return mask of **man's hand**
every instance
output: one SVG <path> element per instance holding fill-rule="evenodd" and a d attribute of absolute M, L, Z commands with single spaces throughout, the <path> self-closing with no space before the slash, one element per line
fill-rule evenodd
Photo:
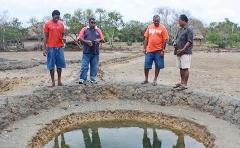
<path fill-rule="evenodd" d="M 66 38 L 63 38 L 63 44 L 64 42 L 63 48 L 67 47 L 66 46 Z"/>
<path fill-rule="evenodd" d="M 100 39 L 96 39 L 95 42 L 99 43 L 103 40 Z"/>
<path fill-rule="evenodd" d="M 192 43 L 191 42 L 187 42 L 184 47 L 185 48 L 177 50 L 177 55 L 181 56 L 183 53 L 184 55 L 184 53 L 186 50 L 187 49 L 191 46 Z"/>
<path fill-rule="evenodd" d="M 48 37 L 48 33 L 44 33 L 43 44 L 43 56 L 47 56 L 47 43 Z"/>
<path fill-rule="evenodd" d="M 147 52 L 148 40 L 148 38 L 145 38 L 144 41 L 144 51 L 143 51 L 145 55 Z"/>
<path fill-rule="evenodd" d="M 182 49 L 177 50 L 177 55 L 182 55 L 182 53 L 186 50 L 184 48 Z"/>
<path fill-rule="evenodd" d="M 141 51 L 145 54 L 147 53 L 147 52 L 145 48 Z"/>
<path fill-rule="evenodd" d="M 174 50 L 175 49 L 177 48 L 177 44 L 175 43 L 173 43 Z"/>
<path fill-rule="evenodd" d="M 160 53 L 161 56 L 164 56 L 165 51 L 163 50 L 161 50 Z"/>
<path fill-rule="evenodd" d="M 47 49 L 45 47 L 43 50 L 43 56 L 47 56 Z"/>
<path fill-rule="evenodd" d="M 89 40 L 85 40 L 85 43 L 89 45 L 89 46 L 93 46 L 93 45 L 92 41 Z"/>

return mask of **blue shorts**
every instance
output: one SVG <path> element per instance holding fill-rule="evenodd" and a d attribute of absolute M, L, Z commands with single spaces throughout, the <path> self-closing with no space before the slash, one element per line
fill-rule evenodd
<path fill-rule="evenodd" d="M 62 48 L 48 48 L 47 51 L 47 66 L 49 70 L 51 70 L 55 69 L 55 65 L 58 68 L 66 68 L 66 65 L 64 55 L 64 49 Z"/>
<path fill-rule="evenodd" d="M 149 52 L 145 54 L 145 69 L 152 69 L 153 61 L 155 64 L 155 68 L 158 69 L 163 69 L 164 67 L 164 56 L 161 56 L 160 51 L 156 51 L 152 52 Z"/>

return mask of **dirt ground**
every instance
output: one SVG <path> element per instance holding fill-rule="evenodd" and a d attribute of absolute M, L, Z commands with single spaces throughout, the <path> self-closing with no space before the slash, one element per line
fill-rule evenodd
<path fill-rule="evenodd" d="M 78 86 L 76 83 L 78 82 L 80 69 L 81 52 L 65 52 L 65 57 L 68 62 L 67 67 L 63 72 L 63 84 L 69 86 L 53 88 L 47 88 L 51 85 L 49 74 L 45 64 L 46 58 L 42 56 L 42 52 L 8 52 L 0 53 L 0 103 L 4 106 L 1 120 L 4 124 L 13 121 L 5 117 L 25 116 L 28 112 L 28 117 L 20 120 L 16 119 L 0 136 L 0 142 L 3 147 L 26 147 L 29 141 L 43 125 L 47 124 L 54 119 L 60 118 L 65 115 L 75 112 L 122 109 L 147 111 L 154 112 L 160 112 L 178 117 L 182 117 L 202 125 L 207 128 L 210 132 L 216 136 L 216 147 L 235 147 L 239 145 L 239 126 L 232 125 L 228 120 L 239 122 L 238 102 L 230 96 L 240 99 L 240 57 L 240 53 L 216 53 L 194 52 L 192 60 L 192 67 L 190 71 L 189 87 L 195 92 L 200 91 L 201 93 L 195 95 L 194 99 L 186 91 L 185 93 L 191 102 L 189 104 L 206 107 L 204 111 L 200 109 L 191 108 L 187 108 L 180 105 L 175 107 L 169 106 L 165 106 L 161 102 L 157 105 L 156 98 L 165 100 L 170 98 L 170 94 L 176 98 L 181 98 L 184 93 L 172 91 L 172 88 L 165 86 L 172 86 L 179 81 L 179 74 L 178 70 L 175 66 L 175 56 L 171 53 L 166 53 L 165 58 L 166 68 L 162 70 L 159 77 L 158 84 L 164 84 L 155 87 L 150 84 L 143 86 L 146 91 L 141 93 L 141 89 L 128 88 L 128 84 L 132 84 L 138 87 L 144 78 L 143 72 L 144 58 L 144 54 L 138 50 L 126 51 L 105 51 L 101 53 L 100 58 L 101 65 L 99 75 L 99 88 L 95 89 L 92 93 L 85 91 L 80 91 L 80 87 L 84 89 L 91 90 L 85 86 Z M 121 87 L 129 91 L 120 91 L 123 100 L 117 100 L 115 92 L 110 89 L 120 83 L 127 83 Z M 44 106 L 53 102 L 53 106 L 60 102 L 57 107 L 41 110 L 33 104 L 42 105 L 34 102 L 43 102 Z M 133 96 L 152 100 L 155 105 L 144 102 L 136 102 L 136 100 L 125 100 L 125 98 L 133 98 Z M 216 98 L 220 100 L 218 105 L 215 95 L 210 95 L 210 97 L 202 96 L 202 92 L 221 94 L 228 96 Z M 5 97 L 8 96 L 17 96 L 30 93 L 28 101 L 24 98 L 19 98 L 20 106 L 18 102 L 18 97 Z M 101 97 L 98 101 L 94 95 L 101 96 L 103 98 L 111 98 L 111 100 L 105 102 L 101 102 Z M 205 112 L 211 110 L 213 107 L 217 114 L 212 114 Z M 219 118 L 218 114 L 226 113 L 226 118 Z M 48 92 L 59 89 L 60 93 L 52 94 Z M 169 89 L 170 93 L 166 92 L 165 96 L 160 97 L 165 90 L 163 89 Z M 150 74 L 150 82 L 153 79 L 154 71 L 153 69 Z M 88 101 L 84 102 L 84 95 L 86 100 L 92 99 L 94 106 Z M 62 102 L 60 98 L 66 98 L 70 101 Z M 68 98 L 71 91 L 72 95 L 73 102 Z M 74 98 L 81 98 L 81 102 L 76 102 Z M 139 92 L 132 96 L 132 90 Z M 104 87 L 109 84 L 112 84 L 105 89 L 108 91 L 104 91 Z M 40 93 L 35 98 L 30 95 Z M 151 98 L 153 92 L 156 92 L 155 97 Z M 150 92 L 151 97 L 149 97 L 146 92 Z M 227 103 L 227 99 L 234 102 Z M 10 107 L 5 110 L 5 106 Z M 18 138 L 20 134 L 23 138 Z M 179 100 L 186 101 L 184 98 Z M 72 91 L 74 87 L 76 91 Z M 33 115 L 29 115 L 32 111 Z M 234 113 L 233 115 L 227 113 Z M 38 90 L 33 93 L 34 90 Z M 170 100 L 169 102 L 175 102 Z M 129 94 L 130 96 L 124 95 Z"/>
<path fill-rule="evenodd" d="M 38 66 L 34 66 L 30 68 L 17 69 L 9 70 L 0 70 L 0 96 L 9 96 L 25 94 L 30 93 L 35 89 L 41 87 L 50 86 L 51 81 L 50 80 L 49 73 L 45 64 L 39 64 Z M 80 65 L 79 61 L 82 55 L 80 52 L 66 52 L 65 57 L 70 63 L 67 64 L 67 69 L 64 70 L 62 75 L 64 84 L 69 84 L 78 82 L 78 80 L 80 69 Z M 42 52 L 5 52 L 0 54 L 0 58 L 8 60 L 16 60 L 20 62 L 24 61 L 25 63 L 28 62 L 30 63 L 34 61 L 45 62 L 47 58 L 42 56 Z M 101 56 L 100 62 L 111 60 L 121 57 L 126 57 L 130 55 L 130 53 L 121 52 L 104 52 Z M 24 67 L 24 63 L 17 66 L 19 67 Z M 1 67 L 1 62 L 0 65 Z"/>
<path fill-rule="evenodd" d="M 199 91 L 214 92 L 231 96 L 240 96 L 240 57 L 240 53 L 214 53 L 194 52 L 192 60 L 192 66 L 190 73 L 189 85 L 191 89 Z M 140 83 L 144 80 L 143 69 L 144 56 L 135 56 L 136 52 L 125 51 L 121 52 L 112 51 L 110 52 L 105 52 L 101 54 L 101 62 L 105 64 L 101 66 L 104 81 L 112 83 L 119 83 L 129 82 Z M 50 85 L 50 79 L 46 65 L 40 63 L 40 65 L 25 69 L 3 70 L 0 71 L 0 95 L 4 96 L 22 94 L 29 92 L 34 89 Z M 166 68 L 161 71 L 158 83 L 171 86 L 178 82 L 179 78 L 178 70 L 175 66 L 175 58 L 170 52 L 165 55 Z M 76 61 L 81 59 L 81 52 L 66 52 L 65 55 L 67 60 L 71 61 L 75 61 L 68 65 L 67 69 L 63 70 L 63 80 L 64 84 L 77 83 L 80 69 L 80 64 Z M 0 54 L 0 58 L 10 60 L 25 61 L 29 62 L 38 61 L 46 61 L 45 57 L 42 56 L 41 52 L 5 52 Z M 150 74 L 151 75 L 150 82 L 154 73 L 153 69 Z"/>
<path fill-rule="evenodd" d="M 192 67 L 190 71 L 190 75 L 189 84 L 190 88 L 198 91 L 202 91 L 222 93 L 226 95 L 235 96 L 240 96 L 240 88 L 239 90 L 240 84 L 240 53 L 207 53 L 199 52 L 193 54 L 192 61 Z M 131 62 L 120 64 L 108 65 L 104 67 L 104 71 L 107 71 L 106 80 L 117 82 L 127 82 L 131 81 L 134 82 L 139 83 L 144 80 L 143 68 L 144 56 L 130 61 Z M 175 67 L 176 63 L 174 55 L 171 53 L 167 53 L 165 56 L 165 63 L 166 68 L 160 72 L 159 82 L 157 83 L 171 86 L 177 83 L 179 79 L 179 70 Z M 154 68 L 150 73 L 150 81 L 152 81 L 154 74 Z"/>

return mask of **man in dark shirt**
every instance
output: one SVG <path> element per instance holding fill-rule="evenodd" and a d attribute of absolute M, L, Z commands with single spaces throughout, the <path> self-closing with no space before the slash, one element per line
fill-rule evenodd
<path fill-rule="evenodd" d="M 181 28 L 179 29 L 176 37 L 174 42 L 174 46 L 175 50 L 174 51 L 174 56 L 175 54 L 177 58 L 176 59 L 177 66 L 180 70 L 181 82 L 177 84 L 173 87 L 181 90 L 187 89 L 187 85 L 189 76 L 189 69 L 191 65 L 191 59 L 193 44 L 193 32 L 191 28 L 189 28 L 188 24 L 188 20 L 187 16 L 183 14 L 184 15 L 180 15 L 179 20 L 179 24 Z"/>
<path fill-rule="evenodd" d="M 79 39 L 83 44 L 83 51 L 82 64 L 80 78 L 79 84 L 84 84 L 87 79 L 87 75 L 89 67 L 90 64 L 90 82 L 92 83 L 96 83 L 96 78 L 98 70 L 99 64 L 99 49 L 100 41 L 101 43 L 104 39 L 102 32 L 96 25 L 96 21 L 94 18 L 90 18 L 89 21 L 89 26 L 82 28 L 79 34 L 78 40 Z"/>

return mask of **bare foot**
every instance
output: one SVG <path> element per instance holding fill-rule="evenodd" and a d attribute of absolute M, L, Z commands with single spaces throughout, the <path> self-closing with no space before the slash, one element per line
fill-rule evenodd
<path fill-rule="evenodd" d="M 62 82 L 58 82 L 58 86 L 63 86 L 63 83 Z"/>
<path fill-rule="evenodd" d="M 181 83 L 177 83 L 174 87 L 173 85 L 173 88 L 177 88 L 181 86 L 182 84 Z"/>
<path fill-rule="evenodd" d="M 152 84 L 153 86 L 157 86 L 157 81 L 155 79 Z"/>
<path fill-rule="evenodd" d="M 47 87 L 55 87 L 55 83 L 51 83 L 53 84 L 50 86 Z"/>

